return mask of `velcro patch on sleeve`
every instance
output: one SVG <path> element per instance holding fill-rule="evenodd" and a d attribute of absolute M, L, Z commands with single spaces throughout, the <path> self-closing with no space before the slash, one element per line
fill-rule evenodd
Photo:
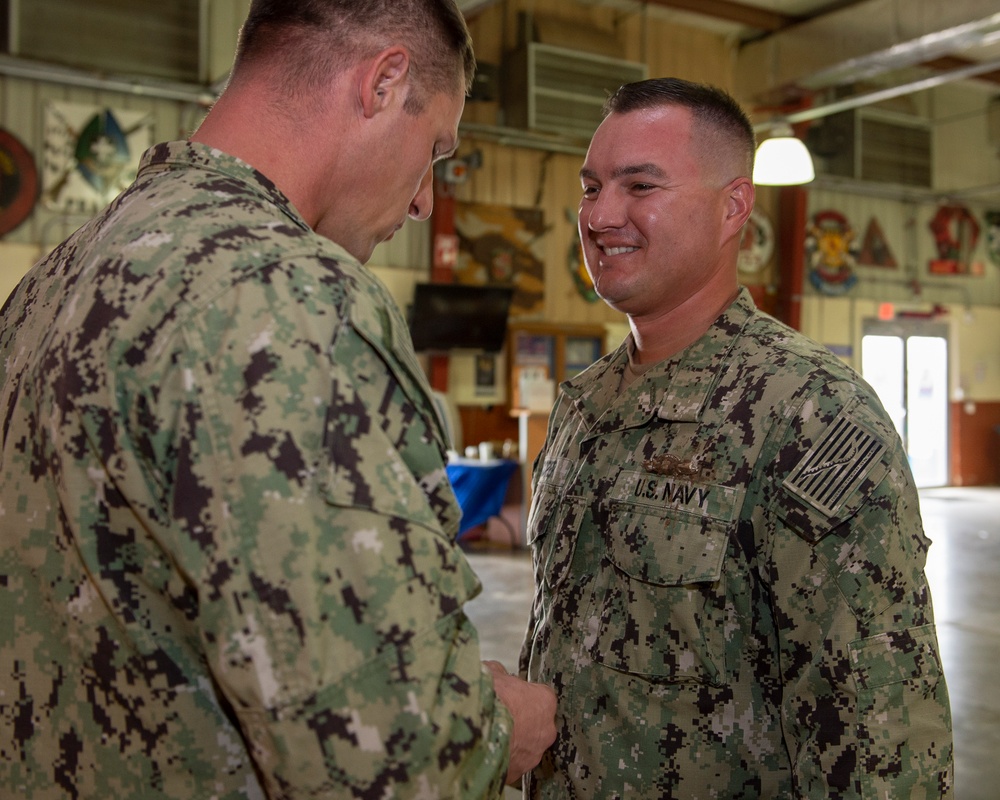
<path fill-rule="evenodd" d="M 785 487 L 802 500 L 829 517 L 836 517 L 845 501 L 850 498 L 886 450 L 886 442 L 869 428 L 860 423 L 846 408 L 808 451 L 784 482 Z"/>

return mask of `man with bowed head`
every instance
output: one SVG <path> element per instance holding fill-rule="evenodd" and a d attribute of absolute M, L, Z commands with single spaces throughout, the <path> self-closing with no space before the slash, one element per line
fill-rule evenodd
<path fill-rule="evenodd" d="M 530 798 L 939 798 L 952 796 L 952 746 L 949 708 L 924 566 L 929 541 L 923 534 L 916 493 L 899 437 L 870 387 L 829 351 L 758 311 L 736 278 L 740 233 L 753 208 L 754 130 L 742 109 L 723 91 L 679 79 L 656 79 L 623 86 L 611 97 L 583 164 L 579 226 L 587 267 L 603 300 L 627 315 L 631 332 L 620 347 L 562 386 L 537 463 L 528 525 L 538 586 L 521 662 L 523 675 L 553 685 L 559 698 L 556 742 L 524 783 Z"/>
<path fill-rule="evenodd" d="M 0 466 L 0 794 L 19 797 L 274 798 L 493 797 L 535 763 L 554 736 L 554 693 L 481 662 L 476 631 L 461 609 L 481 586 L 453 540 L 461 512 L 446 478 L 444 437 L 401 315 L 384 287 L 361 263 L 409 217 L 424 220 L 432 210 L 432 163 L 452 153 L 474 65 L 470 36 L 453 0 L 253 0 L 228 87 L 189 141 L 159 144 L 145 154 L 135 184 L 28 273 L 4 308 L 0 347 L 3 446 Z"/>

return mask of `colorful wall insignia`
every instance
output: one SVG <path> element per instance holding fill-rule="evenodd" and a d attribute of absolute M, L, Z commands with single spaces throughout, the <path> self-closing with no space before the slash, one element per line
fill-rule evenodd
<path fill-rule="evenodd" d="M 929 226 L 934 236 L 938 257 L 929 262 L 929 272 L 936 274 L 961 274 L 984 275 L 983 264 L 971 261 L 979 235 L 979 226 L 971 212 L 966 207 L 959 205 L 942 205 L 931 220 Z"/>
<path fill-rule="evenodd" d="M 872 217 L 869 222 L 858 257 L 858 263 L 862 265 L 889 268 L 897 268 L 898 264 L 889 245 L 881 226 L 876 218 Z"/>
<path fill-rule="evenodd" d="M 46 105 L 44 126 L 43 203 L 50 209 L 68 213 L 91 214 L 103 207 L 134 180 L 140 157 L 152 142 L 152 115 L 145 111 L 113 110 L 96 106 L 62 102 L 51 102 Z"/>
<path fill-rule="evenodd" d="M 0 237 L 19 226 L 30 214 L 38 198 L 38 172 L 33 158 L 24 145 L 12 134 L 0 128 Z"/>
<path fill-rule="evenodd" d="M 824 210 L 815 213 L 806 231 L 806 255 L 810 282 L 823 294 L 844 294 L 857 283 L 857 277 L 854 271 L 856 263 L 857 245 L 854 232 L 844 215 L 834 210 Z"/>

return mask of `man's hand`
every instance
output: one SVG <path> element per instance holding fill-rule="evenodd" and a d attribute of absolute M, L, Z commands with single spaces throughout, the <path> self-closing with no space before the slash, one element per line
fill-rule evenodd
<path fill-rule="evenodd" d="M 493 676 L 494 689 L 499 699 L 511 712 L 514 722 L 510 745 L 510 759 L 506 782 L 511 786 L 538 764 L 545 750 L 554 742 L 556 735 L 555 721 L 556 693 L 547 685 L 530 683 L 508 673 L 500 663 L 495 661 L 483 661 Z"/>

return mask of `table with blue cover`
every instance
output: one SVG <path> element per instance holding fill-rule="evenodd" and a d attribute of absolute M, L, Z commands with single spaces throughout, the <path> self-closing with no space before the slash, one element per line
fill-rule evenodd
<path fill-rule="evenodd" d="M 463 513 L 459 530 L 459 538 L 471 529 L 487 522 L 490 517 L 497 516 L 511 531 L 513 544 L 517 536 L 500 514 L 507 492 L 510 480 L 518 466 L 518 461 L 507 459 L 495 459 L 487 461 L 472 459 L 455 459 L 447 465 L 447 473 Z"/>

